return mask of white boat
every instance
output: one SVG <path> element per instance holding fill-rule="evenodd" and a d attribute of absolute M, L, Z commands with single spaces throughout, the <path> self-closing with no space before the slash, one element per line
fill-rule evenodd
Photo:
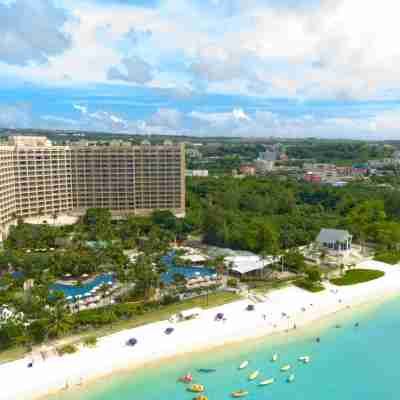
<path fill-rule="evenodd" d="M 244 361 L 240 364 L 239 369 L 243 369 L 247 367 L 249 363 L 248 361 Z"/>
<path fill-rule="evenodd" d="M 273 354 L 271 361 L 272 359 L 272 362 L 276 362 L 278 359 L 278 354 L 274 353 L 276 354 Z"/>
<path fill-rule="evenodd" d="M 255 371 L 249 375 L 249 378 L 248 376 L 249 381 L 253 381 L 254 380 L 258 377 L 259 373 L 259 370 L 257 370 Z"/>
<path fill-rule="evenodd" d="M 305 363 L 305 364 L 310 362 L 310 357 L 308 356 L 302 356 L 297 359 L 301 362 Z"/>
<path fill-rule="evenodd" d="M 264 386 L 269 385 L 274 383 L 274 378 L 271 378 L 260 382 L 259 385 L 260 386 Z"/>
<path fill-rule="evenodd" d="M 281 367 L 281 371 L 283 372 L 287 371 L 291 369 L 291 365 L 287 364 L 289 365 L 286 365 Z"/>
<path fill-rule="evenodd" d="M 287 382 L 290 383 L 294 381 L 295 380 L 295 376 L 296 375 L 292 374 L 287 378 Z"/>

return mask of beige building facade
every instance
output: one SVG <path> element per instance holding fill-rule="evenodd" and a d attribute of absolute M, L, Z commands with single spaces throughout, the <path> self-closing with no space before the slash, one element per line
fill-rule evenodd
<path fill-rule="evenodd" d="M 0 213 L 1 235 L 5 237 L 7 224 L 19 217 L 23 218 L 46 215 L 52 216 L 62 214 L 82 214 L 90 207 L 109 208 L 114 215 L 123 216 L 129 214 L 148 214 L 157 209 L 168 210 L 179 216 L 185 214 L 185 155 L 184 144 L 136 145 L 119 144 L 104 146 L 71 145 L 67 146 L 54 146 L 44 137 L 9 137 L 9 144 L 0 146 Z"/>

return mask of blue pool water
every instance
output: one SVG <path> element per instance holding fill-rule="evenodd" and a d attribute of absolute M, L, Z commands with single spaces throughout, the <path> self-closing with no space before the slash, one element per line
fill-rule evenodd
<path fill-rule="evenodd" d="M 201 354 L 193 354 L 134 371 L 116 374 L 111 379 L 107 378 L 78 391 L 51 396 L 49 400 L 189 400 L 196 397 L 185 390 L 185 385 L 176 382 L 177 378 L 189 371 L 195 372 L 195 381 L 206 385 L 206 394 L 209 400 L 228 400 L 233 390 L 244 389 L 249 391 L 248 400 L 322 400 L 393 400 L 398 398 L 400 375 L 399 361 L 400 357 L 400 298 L 378 305 L 357 311 L 341 313 L 310 328 L 294 333 L 285 334 L 239 345 L 235 345 Z M 264 387 L 257 386 L 257 382 L 248 382 L 249 372 L 260 369 L 260 379 L 272 377 L 277 381 L 272 385 Z M 286 382 L 287 373 L 280 372 L 280 365 L 291 363 L 296 377 L 295 381 L 290 384 Z M 307 365 L 301 364 L 297 361 L 298 357 L 305 354 L 312 356 L 312 362 Z M 216 373 L 204 374 L 196 373 L 196 368 L 217 368 Z M 245 370 L 239 371 L 237 367 L 244 360 L 249 360 L 249 367 Z M 273 363 L 269 360 L 274 352 L 278 352 L 280 356 L 279 362 Z M 316 343 L 315 336 L 321 336 L 321 343 Z M 343 326 L 339 329 L 334 328 L 339 322 Z M 358 328 L 354 326 L 356 321 L 360 323 Z"/>
<path fill-rule="evenodd" d="M 88 283 L 80 287 L 63 284 L 53 284 L 49 287 L 51 291 L 59 291 L 64 293 L 65 297 L 81 295 L 82 296 L 89 292 L 96 286 L 100 286 L 109 282 L 114 282 L 114 278 L 112 274 L 102 274 L 97 277 Z"/>
<path fill-rule="evenodd" d="M 211 277 L 217 273 L 214 269 L 202 267 L 182 267 L 173 265 L 174 252 L 173 252 L 161 258 L 169 270 L 161 275 L 161 279 L 163 283 L 168 284 L 172 283 L 174 280 L 174 274 L 180 274 L 184 276 L 184 277 L 188 279 L 201 276 L 202 277 L 208 276 Z"/>

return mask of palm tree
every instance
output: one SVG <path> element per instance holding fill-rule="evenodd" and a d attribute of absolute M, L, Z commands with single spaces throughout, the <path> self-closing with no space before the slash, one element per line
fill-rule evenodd
<path fill-rule="evenodd" d="M 58 217 L 58 213 L 56 212 L 54 212 L 52 216 L 53 218 L 53 225 L 55 225 L 55 223 Z"/>
<path fill-rule="evenodd" d="M 47 336 L 50 337 L 58 337 L 67 333 L 71 329 L 73 322 L 65 301 L 64 299 L 63 299 L 56 302 L 55 306 L 50 310 L 49 314 L 49 318 L 48 323 L 49 321 Z"/>

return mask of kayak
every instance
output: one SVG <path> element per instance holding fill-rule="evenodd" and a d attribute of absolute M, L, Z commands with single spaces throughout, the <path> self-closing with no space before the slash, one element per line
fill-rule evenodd
<path fill-rule="evenodd" d="M 295 377 L 295 376 L 296 375 L 292 374 L 287 378 L 287 382 L 290 383 L 294 381 Z"/>
<path fill-rule="evenodd" d="M 286 365 L 281 367 L 281 371 L 283 372 L 287 371 L 291 369 L 291 365 Z"/>
<path fill-rule="evenodd" d="M 187 383 L 191 383 L 193 379 L 192 375 L 189 373 L 183 376 L 178 379 L 179 382 Z"/>
<path fill-rule="evenodd" d="M 203 385 L 199 384 L 194 384 L 187 388 L 188 391 L 198 393 L 204 392 L 205 389 Z"/>
<path fill-rule="evenodd" d="M 208 397 L 201 395 L 200 396 L 196 396 L 196 397 L 192 399 L 194 400 L 208 400 Z"/>
<path fill-rule="evenodd" d="M 239 367 L 239 369 L 243 369 L 247 367 L 249 363 L 248 361 L 245 361 L 241 363 Z"/>
<path fill-rule="evenodd" d="M 274 383 L 274 378 L 270 378 L 272 379 L 268 379 L 260 382 L 259 385 L 260 386 L 264 386 L 269 385 Z"/>
<path fill-rule="evenodd" d="M 196 371 L 203 373 L 209 373 L 216 372 L 216 369 L 210 368 L 200 368 Z"/>
<path fill-rule="evenodd" d="M 278 359 L 278 354 L 275 353 L 272 357 L 271 361 L 274 362 L 276 362 Z"/>
<path fill-rule="evenodd" d="M 231 396 L 235 398 L 244 397 L 248 395 L 248 392 L 243 390 L 239 390 L 239 391 L 232 392 Z"/>
<path fill-rule="evenodd" d="M 259 373 L 258 369 L 257 371 L 255 371 L 249 375 L 248 379 L 251 381 L 256 379 L 258 377 Z"/>

